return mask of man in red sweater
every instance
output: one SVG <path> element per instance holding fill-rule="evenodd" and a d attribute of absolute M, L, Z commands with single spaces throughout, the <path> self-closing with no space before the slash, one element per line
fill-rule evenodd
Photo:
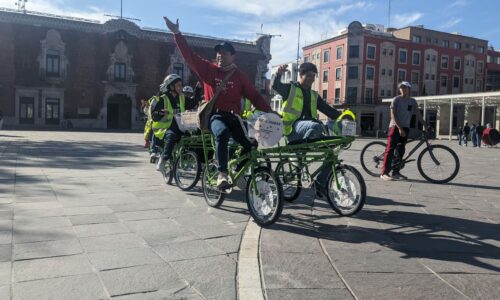
<path fill-rule="evenodd" d="M 219 95 L 215 107 L 216 111 L 212 116 L 210 120 L 210 128 L 216 139 L 216 157 L 218 164 L 218 169 L 220 173 L 217 181 L 217 185 L 220 190 L 224 190 L 229 187 L 228 174 L 227 176 L 228 164 L 228 143 L 231 136 L 244 148 L 244 153 L 250 151 L 252 146 L 250 142 L 246 137 L 240 121 L 236 115 L 239 115 L 241 111 L 241 99 L 245 98 L 249 99 L 256 109 L 266 112 L 271 112 L 272 110 L 270 106 L 258 92 L 246 74 L 245 74 L 234 65 L 235 55 L 236 52 L 233 46 L 228 42 L 224 42 L 214 47 L 216 54 L 216 65 L 192 52 L 185 39 L 180 32 L 178 20 L 174 23 L 170 21 L 166 16 L 164 19 L 167 27 L 174 35 L 175 41 L 183 57 L 190 68 L 204 83 L 205 99 L 212 99 L 215 92 L 216 87 L 220 85 L 228 73 L 234 70 L 233 74 L 229 78 Z"/>

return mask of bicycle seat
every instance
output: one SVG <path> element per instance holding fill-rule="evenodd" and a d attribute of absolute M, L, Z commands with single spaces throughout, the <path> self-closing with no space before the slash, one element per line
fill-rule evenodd
<path fill-rule="evenodd" d="M 311 139 L 297 140 L 290 142 L 288 142 L 288 145 L 295 145 L 299 144 L 310 143 L 314 142 L 323 141 L 338 140 L 344 138 L 340 136 L 326 136 L 324 137 L 315 138 Z"/>

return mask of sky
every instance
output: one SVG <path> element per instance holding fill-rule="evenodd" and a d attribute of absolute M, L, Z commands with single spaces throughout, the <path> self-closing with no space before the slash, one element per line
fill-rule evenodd
<path fill-rule="evenodd" d="M 363 23 L 389 25 L 389 0 L 368 0 L 364 1 L 348 0 L 173 0 L 123 0 L 123 16 L 139 19 L 136 23 L 141 27 L 166 29 L 162 16 L 166 16 L 173 20 L 179 18 L 180 31 L 223 38 L 253 41 L 258 38 L 257 33 L 280 35 L 273 38 L 271 44 L 271 53 L 273 57 L 270 66 L 295 60 L 297 55 L 298 25 L 301 21 L 301 30 L 300 47 L 337 35 L 340 30 L 347 27 L 350 22 L 357 21 Z M 399 28 L 411 25 L 424 25 L 426 28 L 449 32 L 455 32 L 488 40 L 495 49 L 500 49 L 500 25 L 497 14 L 500 10 L 500 1 L 496 0 L 391 0 L 390 26 Z M 87 1 L 67 0 L 29 0 L 26 5 L 27 10 L 98 20 L 103 22 L 110 18 L 104 14 L 120 15 L 120 0 L 91 0 Z M 0 7 L 15 9 L 15 0 L 0 0 Z"/>

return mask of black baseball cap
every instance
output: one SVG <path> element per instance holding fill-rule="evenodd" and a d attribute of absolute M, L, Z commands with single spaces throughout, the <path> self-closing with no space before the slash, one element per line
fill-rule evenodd
<path fill-rule="evenodd" d="M 214 47 L 214 49 L 217 53 L 218 52 L 222 50 L 223 50 L 227 51 L 231 53 L 231 55 L 234 55 L 236 52 L 232 44 L 228 42 L 222 42 Z"/>

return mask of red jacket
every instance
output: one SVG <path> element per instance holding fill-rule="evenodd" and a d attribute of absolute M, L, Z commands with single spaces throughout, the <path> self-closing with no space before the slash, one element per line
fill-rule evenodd
<path fill-rule="evenodd" d="M 236 70 L 226 82 L 226 88 L 220 92 L 216 105 L 216 109 L 227 112 L 231 112 L 239 114 L 241 111 L 241 102 L 242 98 L 248 98 L 257 109 L 268 113 L 272 110 L 270 106 L 258 92 L 246 74 L 237 68 Z M 221 83 L 229 71 L 225 72 L 221 70 L 218 66 L 192 52 L 183 36 L 179 33 L 174 35 L 176 43 L 181 53 L 191 70 L 197 74 L 200 79 L 204 82 L 205 99 L 211 99 L 214 95 L 216 86 Z"/>

